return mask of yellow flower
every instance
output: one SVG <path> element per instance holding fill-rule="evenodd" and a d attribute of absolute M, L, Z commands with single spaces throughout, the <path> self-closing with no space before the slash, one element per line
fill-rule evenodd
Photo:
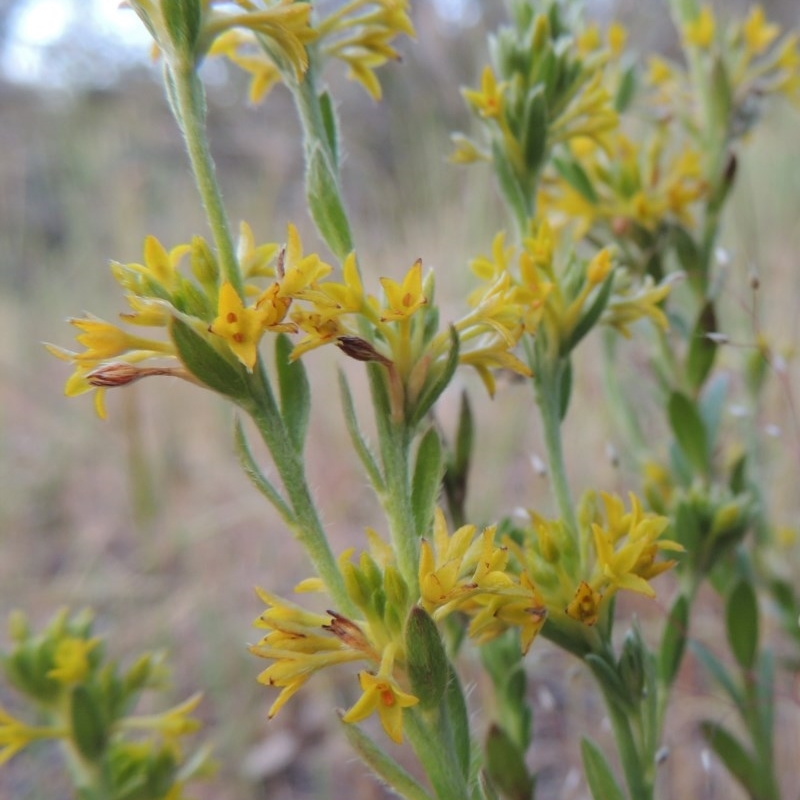
<path fill-rule="evenodd" d="M 384 651 L 378 673 L 374 675 L 365 671 L 359 673 L 359 680 L 363 695 L 347 712 L 342 718 L 345 723 L 358 723 L 377 711 L 382 725 L 388 736 L 397 743 L 401 743 L 403 722 L 402 713 L 404 708 L 412 707 L 419 702 L 418 698 L 410 694 L 403 692 L 392 676 L 396 648 L 395 644 L 389 644 Z"/>
<path fill-rule="evenodd" d="M 684 37 L 688 43 L 702 49 L 708 49 L 713 42 L 715 31 L 715 21 L 713 11 L 710 6 L 704 5 L 696 18 L 684 26 Z"/>
<path fill-rule="evenodd" d="M 254 38 L 238 30 L 232 30 L 223 34 L 216 39 L 209 52 L 210 56 L 224 56 L 251 76 L 248 93 L 248 101 L 254 105 L 260 103 L 268 94 L 274 85 L 281 81 L 281 75 L 279 70 L 259 46 Z"/>
<path fill-rule="evenodd" d="M 144 264 L 131 263 L 125 265 L 113 264 L 112 270 L 123 288 L 134 291 L 139 288 L 136 284 L 132 285 L 126 278 L 126 273 L 133 273 L 162 287 L 168 292 L 172 292 L 176 287 L 180 279 L 178 268 L 183 257 L 190 252 L 191 248 L 189 244 L 181 244 L 167 251 L 155 236 L 149 235 L 145 240 L 143 256 Z"/>
<path fill-rule="evenodd" d="M 218 315 L 209 327 L 209 331 L 223 338 L 241 363 L 245 365 L 249 371 L 252 371 L 256 361 L 258 344 L 265 330 L 263 325 L 264 313 L 256 308 L 244 306 L 240 297 L 233 286 L 227 281 L 220 287 L 218 310 Z"/>
<path fill-rule="evenodd" d="M 95 317 L 89 317 L 80 319 L 71 319 L 69 323 L 83 332 L 76 337 L 76 341 L 86 347 L 86 351 L 75 355 L 74 360 L 80 363 L 95 363 L 102 360 L 118 357 L 127 353 L 139 353 L 137 360 L 159 355 L 174 355 L 175 351 L 174 346 L 168 342 L 152 340 L 132 335 L 118 327 Z"/>
<path fill-rule="evenodd" d="M 620 23 L 615 21 L 610 24 L 607 34 L 608 45 L 613 57 L 618 58 L 623 52 L 628 37 L 628 33 L 625 27 Z"/>
<path fill-rule="evenodd" d="M 751 9 L 750 13 L 742 26 L 742 32 L 745 44 L 749 54 L 755 56 L 759 55 L 768 48 L 780 33 L 779 25 L 766 23 L 763 7 L 757 5 Z"/>
<path fill-rule="evenodd" d="M 565 613 L 570 617 L 591 626 L 597 622 L 602 595 L 598 592 L 594 591 L 586 581 L 581 581 L 576 591 L 573 599 L 565 609 Z"/>
<path fill-rule="evenodd" d="M 492 68 L 487 65 L 482 72 L 481 87 L 479 91 L 467 89 L 463 89 L 462 93 L 467 102 L 477 110 L 483 118 L 499 118 L 503 111 L 503 97 L 506 87 L 505 83 L 497 84 Z"/>
<path fill-rule="evenodd" d="M 387 306 L 381 310 L 381 321 L 396 321 L 405 320 L 412 316 L 417 310 L 427 303 L 422 286 L 422 262 L 419 258 L 410 269 L 400 285 L 390 278 L 381 278 L 380 281 L 385 293 Z"/>
<path fill-rule="evenodd" d="M 577 36 L 576 41 L 577 49 L 581 55 L 585 55 L 599 49 L 602 43 L 599 28 L 595 23 L 591 23 Z"/>
<path fill-rule="evenodd" d="M 312 286 L 320 279 L 328 275 L 332 270 L 331 266 L 321 261 L 317 254 L 303 255 L 302 241 L 297 230 L 294 225 L 289 224 L 287 242 L 283 258 L 279 263 L 279 281 L 280 285 L 279 296 L 287 298 L 294 297 L 302 297 L 305 290 Z"/>
<path fill-rule="evenodd" d="M 317 26 L 322 42 L 321 50 L 325 55 L 343 60 L 349 67 L 347 78 L 360 82 L 374 100 L 381 99 L 381 87 L 374 71 L 389 60 L 400 60 L 400 55 L 391 44 L 394 37 L 403 34 L 414 38 L 414 29 L 408 14 L 409 0 L 350 0 L 321 20 Z"/>
<path fill-rule="evenodd" d="M 66 637 L 59 641 L 54 654 L 54 668 L 47 673 L 48 677 L 66 685 L 80 683 L 90 671 L 89 654 L 100 642 L 99 638 L 86 639 L 74 637 Z"/>
<path fill-rule="evenodd" d="M 664 59 L 658 56 L 650 56 L 648 60 L 648 66 L 645 81 L 649 86 L 659 87 L 665 84 L 673 78 L 673 67 Z"/>
<path fill-rule="evenodd" d="M 50 738 L 60 738 L 66 735 L 64 731 L 52 728 L 41 728 L 28 725 L 12 716 L 0 705 L 0 767 L 34 740 Z"/>

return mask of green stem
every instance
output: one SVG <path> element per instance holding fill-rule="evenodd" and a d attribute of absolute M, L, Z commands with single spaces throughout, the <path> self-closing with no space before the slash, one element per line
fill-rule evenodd
<path fill-rule="evenodd" d="M 317 513 L 315 504 L 308 486 L 302 457 L 298 454 L 285 427 L 272 390 L 263 373 L 263 368 L 259 366 L 257 376 L 252 382 L 252 402 L 243 406 L 254 421 L 272 456 L 294 513 L 296 522 L 295 535 L 307 553 L 318 575 L 323 581 L 339 612 L 346 614 L 355 614 L 355 609 L 346 591 L 342 576 Z"/>
<path fill-rule="evenodd" d="M 537 358 L 533 367 L 536 398 L 542 420 L 545 448 L 547 453 L 550 482 L 560 517 L 569 530 L 577 549 L 578 543 L 578 525 L 566 472 L 561 431 L 561 410 L 562 404 L 561 389 L 564 372 L 568 367 L 568 362 L 557 356 L 550 358 Z"/>
<path fill-rule="evenodd" d="M 215 167 L 208 145 L 206 133 L 206 115 L 205 92 L 192 64 L 170 65 L 168 76 L 172 87 L 173 110 L 183 135 L 197 186 L 211 230 L 222 272 L 226 280 L 232 284 L 240 296 L 244 296 L 243 284 L 230 227 L 216 175 Z"/>
<path fill-rule="evenodd" d="M 399 569 L 413 597 L 418 596 L 418 554 L 419 542 L 411 503 L 410 454 L 411 435 L 404 422 L 396 422 L 392 419 L 383 366 L 370 364 L 368 370 L 372 398 L 375 414 L 385 489 L 381 501 L 388 520 L 392 544 L 396 555 Z"/>

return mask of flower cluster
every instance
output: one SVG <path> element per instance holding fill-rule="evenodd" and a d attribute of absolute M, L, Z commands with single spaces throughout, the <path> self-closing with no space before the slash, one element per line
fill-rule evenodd
<path fill-rule="evenodd" d="M 348 67 L 348 77 L 359 82 L 374 100 L 380 100 L 382 92 L 375 71 L 389 60 L 399 60 L 400 56 L 391 42 L 399 35 L 415 36 L 408 12 L 408 0 L 350 0 L 313 23 L 311 34 L 317 50 L 323 57 L 343 61 Z M 211 55 L 222 55 L 251 75 L 249 95 L 251 102 L 256 103 L 263 99 L 275 83 L 280 81 L 285 71 L 273 50 L 263 38 L 263 32 L 251 25 L 228 30 L 216 39 L 211 49 Z M 301 64 L 307 63 L 305 52 Z"/>
<path fill-rule="evenodd" d="M 619 590 L 628 590 L 652 597 L 656 594 L 648 581 L 677 564 L 675 560 L 656 560 L 660 551 L 682 551 L 682 545 L 662 537 L 670 523 L 667 517 L 644 511 L 635 495 L 629 496 L 630 510 L 626 510 L 621 498 L 601 492 L 599 503 L 595 492 L 588 492 L 580 503 L 578 545 L 561 520 L 546 520 L 534 511 L 529 512 L 531 526 L 521 545 L 515 540 L 509 540 L 509 546 L 535 582 L 547 607 L 555 614 L 562 613 L 589 626 L 594 625 L 611 597 Z"/>
<path fill-rule="evenodd" d="M 86 613 L 71 616 L 61 610 L 40 634 L 33 633 L 21 612 L 13 612 L 9 619 L 13 645 L 0 661 L 8 682 L 40 711 L 44 711 L 49 722 L 43 725 L 29 724 L 0 707 L 0 765 L 36 741 L 49 740 L 61 742 L 83 770 L 94 770 L 105 776 L 105 796 L 112 800 L 127 798 L 158 800 L 182 796 L 182 789 L 189 780 L 207 773 L 212 766 L 205 748 L 187 759 L 182 740 L 199 729 L 200 723 L 190 716 L 202 699 L 199 694 L 164 712 L 147 715 L 129 714 L 143 691 L 163 685 L 164 667 L 156 657 L 143 655 L 124 673 L 105 659 L 103 641 L 91 635 L 92 618 Z"/>
<path fill-rule="evenodd" d="M 420 597 L 414 599 L 395 565 L 393 550 L 369 530 L 370 550 L 361 554 L 356 564 L 352 562 L 353 550 L 346 551 L 338 561 L 349 597 L 359 614 L 348 616 L 332 610 L 320 615 L 259 589 L 259 595 L 268 607 L 255 622 L 256 627 L 269 631 L 250 649 L 255 655 L 273 662 L 259 675 L 260 682 L 281 689 L 268 714 L 273 717 L 307 680 L 321 669 L 344 663 L 364 663 L 367 668 L 358 674 L 363 695 L 343 717 L 344 722 L 357 722 L 376 711 L 389 737 L 399 742 L 402 736 L 402 709 L 416 705 L 420 699 L 409 691 L 409 647 L 413 647 L 407 619 L 417 605 L 437 623 L 457 612 L 469 618 L 468 635 L 481 645 L 509 629 L 519 629 L 523 652 L 527 651 L 546 619 L 546 609 L 530 578 L 511 569 L 507 547 L 495 543 L 496 529 L 492 526 L 479 533 L 474 525 L 465 525 L 449 536 L 443 513 L 437 509 L 431 541 L 422 540 L 419 558 Z M 304 580 L 295 591 L 322 591 L 320 579 Z"/>

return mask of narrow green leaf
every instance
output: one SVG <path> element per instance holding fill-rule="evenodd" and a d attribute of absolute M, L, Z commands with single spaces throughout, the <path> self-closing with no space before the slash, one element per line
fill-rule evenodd
<path fill-rule="evenodd" d="M 349 223 L 340 192 L 337 178 L 319 142 L 307 153 L 306 193 L 309 210 L 319 232 L 335 256 L 342 262 L 353 248 Z"/>
<path fill-rule="evenodd" d="M 356 452 L 366 472 L 372 486 L 379 495 L 385 491 L 385 484 L 371 451 L 361 432 L 356 415 L 351 391 L 344 372 L 339 369 L 338 376 L 340 392 L 347 429 Z"/>
<path fill-rule="evenodd" d="M 469 470 L 474 442 L 474 420 L 468 395 L 465 389 L 462 393 L 457 427 L 454 444 L 454 454 L 452 468 L 456 475 L 466 477 Z"/>
<path fill-rule="evenodd" d="M 385 785 L 400 797 L 410 800 L 433 800 L 427 792 L 417 781 L 386 753 L 376 745 L 373 737 L 366 735 L 356 724 L 341 723 L 343 731 L 348 741 L 360 758 Z"/>
<path fill-rule="evenodd" d="M 493 723 L 488 730 L 485 748 L 485 765 L 492 782 L 506 800 L 529 800 L 532 796 L 533 778 L 529 774 L 525 761 L 524 754 L 504 729 Z"/>
<path fill-rule="evenodd" d="M 619 113 L 624 112 L 630 105 L 636 92 L 637 76 L 636 64 L 633 64 L 624 70 L 619 81 L 618 87 L 614 101 L 615 110 Z"/>
<path fill-rule="evenodd" d="M 559 389 L 559 404 L 560 402 L 559 412 L 560 420 L 564 420 L 568 410 L 571 397 L 573 372 L 571 360 L 567 359 L 564 363 L 562 368 L 560 377 L 561 379 Z"/>
<path fill-rule="evenodd" d="M 310 415 L 310 388 L 304 364 L 298 359 L 292 362 L 289 357 L 294 346 L 286 334 L 281 334 L 276 337 L 275 350 L 275 358 L 278 377 L 282 417 L 291 441 L 298 453 L 302 453 Z"/>
<path fill-rule="evenodd" d="M 464 694 L 457 674 L 450 665 L 444 700 L 450 733 L 457 761 L 461 768 L 463 777 L 468 778 L 471 761 L 471 742 L 469 720 Z"/>
<path fill-rule="evenodd" d="M 595 326 L 606 307 L 611 294 L 614 273 L 613 269 L 600 288 L 591 304 L 581 317 L 570 335 L 569 339 L 562 345 L 562 356 L 571 352 L 584 336 Z"/>
<path fill-rule="evenodd" d="M 405 627 L 406 667 L 413 694 L 419 698 L 421 709 L 426 710 L 439 706 L 446 688 L 450 666 L 436 624 L 424 609 L 416 605 L 410 611 Z"/>
<path fill-rule="evenodd" d="M 423 437 L 418 447 L 412 482 L 412 492 L 411 501 L 415 524 L 415 530 L 418 537 L 426 536 L 429 532 L 432 522 L 435 508 L 441 489 L 441 484 L 444 471 L 444 459 L 443 450 L 438 433 L 434 428 L 430 428 Z"/>
<path fill-rule="evenodd" d="M 521 224 L 528 219 L 528 201 L 521 187 L 518 179 L 502 147 L 495 140 L 492 144 L 492 157 L 495 173 L 501 194 L 516 220 Z"/>
<path fill-rule="evenodd" d="M 500 800 L 500 797 L 486 770 L 481 770 L 478 777 L 479 781 L 480 796 L 481 800 Z"/>
<path fill-rule="evenodd" d="M 297 522 L 294 514 L 282 496 L 280 492 L 263 474 L 252 456 L 240 419 L 236 417 L 234 425 L 234 440 L 235 450 L 242 468 L 246 475 L 254 486 L 258 489 L 277 510 L 290 527 Z"/>
<path fill-rule="evenodd" d="M 668 687 L 673 683 L 681 663 L 687 642 L 689 619 L 689 601 L 685 595 L 680 595 L 671 608 L 666 622 L 659 652 L 659 676 L 664 685 Z"/>
<path fill-rule="evenodd" d="M 539 85 L 531 90 L 526 99 L 522 135 L 523 155 L 530 175 L 536 175 L 542 166 L 547 149 L 548 127 L 548 119 L 547 104 L 543 86 Z"/>
<path fill-rule="evenodd" d="M 561 177 L 586 200 L 593 204 L 597 204 L 599 199 L 592 182 L 582 167 L 579 162 L 571 159 L 553 158 L 552 162 Z"/>
<path fill-rule="evenodd" d="M 95 763 L 102 757 L 107 745 L 110 731 L 98 699 L 85 685 L 78 685 L 73 688 L 70 705 L 72 735 L 72 739 L 81 755 L 89 762 Z"/>
<path fill-rule="evenodd" d="M 334 160 L 334 166 L 338 168 L 339 160 L 338 129 L 336 114 L 329 91 L 322 91 L 319 96 L 319 104 L 328 145 Z"/>
<path fill-rule="evenodd" d="M 707 648 L 695 641 L 691 641 L 689 645 L 692 652 L 705 669 L 723 688 L 742 714 L 745 714 L 745 699 L 742 691 L 734 682 L 724 666 Z"/>
<path fill-rule="evenodd" d="M 713 453 L 722 418 L 727 405 L 729 381 L 728 376 L 721 374 L 715 374 L 705 386 L 699 399 L 699 411 L 706 428 L 709 451 Z"/>
<path fill-rule="evenodd" d="M 581 738 L 581 752 L 585 777 L 594 800 L 625 800 L 625 797 L 610 768 L 603 754 L 594 742 L 587 738 Z"/>
<path fill-rule="evenodd" d="M 414 409 L 408 424 L 411 429 L 415 428 L 422 420 L 450 382 L 458 364 L 459 360 L 460 345 L 458 335 L 455 329 L 451 324 L 450 329 L 450 348 L 447 360 L 442 371 L 435 381 L 424 390 L 420 396 Z"/>
<path fill-rule="evenodd" d="M 717 722 L 706 720 L 701 723 L 700 728 L 701 733 L 713 751 L 718 756 L 732 776 L 738 781 L 749 795 L 754 798 L 759 797 L 759 769 L 753 758 L 735 737 Z"/>
<path fill-rule="evenodd" d="M 584 657 L 585 662 L 589 665 L 595 677 L 603 688 L 608 698 L 614 701 L 621 711 L 628 713 L 633 710 L 631 700 L 621 678 L 615 668 L 602 658 L 594 653 L 590 653 Z"/>
<path fill-rule="evenodd" d="M 748 670 L 754 666 L 758 646 L 759 632 L 758 604 L 753 585 L 748 580 L 740 580 L 729 595 L 726 606 L 726 627 L 729 644 L 734 656 L 741 667 Z"/>
<path fill-rule="evenodd" d="M 245 398 L 248 394 L 247 380 L 244 367 L 227 360 L 209 343 L 186 323 L 174 317 L 170 323 L 170 334 L 183 364 L 196 378 L 213 390 L 237 400 Z"/>
<path fill-rule="evenodd" d="M 673 434 L 682 452 L 696 471 L 702 474 L 706 474 L 708 470 L 708 446 L 706 429 L 695 404 L 683 394 L 676 391 L 670 397 L 668 403 L 668 415 Z"/>
<path fill-rule="evenodd" d="M 686 374 L 691 388 L 696 391 L 702 386 L 713 366 L 718 348 L 718 344 L 708 337 L 708 334 L 717 332 L 717 319 L 713 303 L 707 300 L 700 312 L 691 335 L 686 364 Z"/>

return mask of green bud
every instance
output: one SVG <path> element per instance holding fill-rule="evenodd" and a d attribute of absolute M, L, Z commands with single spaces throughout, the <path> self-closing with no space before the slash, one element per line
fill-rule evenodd
<path fill-rule="evenodd" d="M 620 677 L 634 702 L 638 702 L 642 696 L 645 678 L 644 673 L 644 645 L 637 629 L 632 629 L 626 635 L 618 664 Z"/>
<path fill-rule="evenodd" d="M 536 17 L 532 28 L 531 39 L 531 48 L 534 54 L 538 55 L 547 45 L 550 39 L 551 30 L 550 27 L 550 22 L 547 15 L 539 13 Z"/>
<path fill-rule="evenodd" d="M 741 525 L 743 514 L 742 502 L 739 499 L 728 503 L 716 509 L 712 521 L 710 533 L 712 537 L 724 536 L 732 532 Z"/>
<path fill-rule="evenodd" d="M 437 627 L 431 617 L 420 606 L 414 606 L 409 614 L 406 625 L 405 642 L 407 658 L 407 671 L 413 693 L 419 698 L 421 709 L 430 709 L 438 706 L 444 694 L 447 685 L 448 661 Z"/>
<path fill-rule="evenodd" d="M 383 578 L 383 583 L 387 604 L 391 607 L 401 609 L 405 609 L 408 603 L 409 595 L 407 586 L 399 571 L 394 566 L 390 565 L 385 568 Z"/>
<path fill-rule="evenodd" d="M 366 605 L 369 594 L 367 588 L 364 584 L 363 577 L 358 569 L 352 564 L 348 562 L 343 565 L 342 572 L 342 576 L 347 594 L 356 606 L 363 609 Z"/>
<path fill-rule="evenodd" d="M 191 270 L 193 275 L 204 288 L 213 287 L 217 286 L 219 274 L 219 269 L 217 261 L 207 242 L 201 236 L 194 236 L 191 243 Z"/>
<path fill-rule="evenodd" d="M 125 689 L 127 693 L 132 694 L 139 691 L 148 685 L 153 673 L 153 662 L 151 654 L 144 654 L 132 665 L 125 675 L 124 680 Z"/>

